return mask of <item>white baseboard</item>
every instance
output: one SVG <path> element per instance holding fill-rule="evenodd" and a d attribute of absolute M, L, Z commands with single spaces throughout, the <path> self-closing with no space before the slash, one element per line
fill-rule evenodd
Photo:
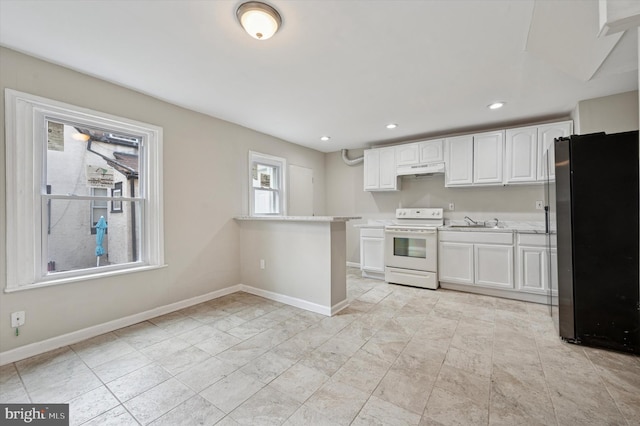
<path fill-rule="evenodd" d="M 336 314 L 350 305 L 348 299 L 343 300 L 343 301 L 336 304 L 331 307 L 331 315 L 335 315 Z"/>
<path fill-rule="evenodd" d="M 69 345 L 109 332 L 144 321 L 191 306 L 227 295 L 235 292 L 242 291 L 242 286 L 240 284 L 226 288 L 188 299 L 177 302 L 132 315 L 107 322 L 69 333 L 26 345 L 0 353 L 0 366 L 37 355 L 65 346 Z"/>
<path fill-rule="evenodd" d="M 360 263 L 355 262 L 351 262 L 347 261 L 346 264 L 347 267 L 350 267 L 360 269 L 361 267 Z"/>
<path fill-rule="evenodd" d="M 504 298 L 529 302 L 543 304 L 548 304 L 548 296 L 540 294 L 535 294 L 518 291 L 513 291 L 497 289 L 493 289 L 485 287 L 480 287 L 454 283 L 440 282 L 440 287 L 446 289 L 478 294 Z"/>
<path fill-rule="evenodd" d="M 348 300 L 345 300 L 333 306 L 327 306 L 318 304 L 301 299 L 265 290 L 242 284 L 240 286 L 242 291 L 262 297 L 306 310 L 329 316 L 333 315 L 348 306 Z"/>
<path fill-rule="evenodd" d="M 306 301 L 302 299 L 292 297 L 242 284 L 238 284 L 233 286 L 181 301 L 90 327 L 23 346 L 0 353 L 0 366 L 41 354 L 61 347 L 74 344 L 84 340 L 147 320 L 236 292 L 242 291 L 299 308 L 329 316 L 334 315 L 348 306 L 348 299 L 331 306 L 326 306 Z"/>
<path fill-rule="evenodd" d="M 374 272 L 370 271 L 362 270 L 362 277 L 381 280 L 385 282 L 385 272 Z"/>

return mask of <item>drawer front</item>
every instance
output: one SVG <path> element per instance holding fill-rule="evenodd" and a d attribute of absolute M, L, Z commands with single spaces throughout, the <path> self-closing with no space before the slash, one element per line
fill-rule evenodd
<path fill-rule="evenodd" d="M 534 246 L 547 247 L 547 235 L 545 234 L 518 233 L 518 244 L 525 246 Z M 556 238 L 551 238 L 552 247 L 556 247 Z"/>
<path fill-rule="evenodd" d="M 436 273 L 432 272 L 418 271 L 403 269 L 389 267 L 385 267 L 385 282 L 401 284 L 430 289 L 437 289 L 439 285 Z"/>
<path fill-rule="evenodd" d="M 380 238 L 384 238 L 384 229 L 382 228 L 362 228 L 360 231 L 360 237 Z"/>
<path fill-rule="evenodd" d="M 498 244 L 513 244 L 513 232 L 492 232 L 476 231 L 478 232 L 470 231 L 439 231 L 440 241 L 477 243 Z"/>

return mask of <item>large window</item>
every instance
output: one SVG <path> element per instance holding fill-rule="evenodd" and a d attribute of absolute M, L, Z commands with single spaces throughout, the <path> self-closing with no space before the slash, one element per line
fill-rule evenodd
<path fill-rule="evenodd" d="M 7 89 L 5 93 L 7 137 L 7 291 L 116 274 L 161 266 L 164 262 L 162 223 L 162 128 L 81 108 Z"/>
<path fill-rule="evenodd" d="M 252 216 L 269 215 L 286 215 L 285 179 L 286 159 L 249 151 L 250 187 L 250 211 Z"/>

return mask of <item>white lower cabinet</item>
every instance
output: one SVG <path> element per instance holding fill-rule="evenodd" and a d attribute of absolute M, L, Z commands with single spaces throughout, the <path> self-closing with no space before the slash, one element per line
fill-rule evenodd
<path fill-rule="evenodd" d="M 504 288 L 514 288 L 513 270 L 513 245 L 474 244 L 475 283 L 479 285 Z"/>
<path fill-rule="evenodd" d="M 446 242 L 441 241 L 439 249 L 439 280 L 449 282 L 465 284 L 474 284 L 474 248 L 473 244 L 466 243 Z"/>
<path fill-rule="evenodd" d="M 548 295 L 550 287 L 557 290 L 557 248 L 551 247 L 551 255 L 549 260 L 549 249 L 547 246 L 547 238 L 545 234 L 532 234 L 518 233 L 517 264 L 517 288 L 521 291 L 532 293 Z M 550 284 L 550 275 L 553 282 Z"/>
<path fill-rule="evenodd" d="M 440 238 L 439 253 L 439 282 L 508 289 L 514 289 L 513 258 L 513 234 L 509 232 L 499 233 L 495 232 L 451 231 L 443 231 L 439 233 Z"/>
<path fill-rule="evenodd" d="M 360 231 L 360 261 L 362 276 L 371 278 L 384 279 L 385 266 L 384 257 L 384 229 L 380 228 L 362 228 Z"/>
<path fill-rule="evenodd" d="M 553 245 L 548 249 L 546 234 L 511 232 L 494 232 L 466 230 L 462 231 L 439 231 L 439 281 L 441 287 L 452 289 L 547 304 L 549 293 L 557 296 L 557 248 Z"/>
<path fill-rule="evenodd" d="M 547 285 L 546 270 L 547 272 L 546 249 L 539 247 L 533 247 L 519 246 L 518 249 L 518 288 L 522 290 L 539 293 L 543 293 Z"/>

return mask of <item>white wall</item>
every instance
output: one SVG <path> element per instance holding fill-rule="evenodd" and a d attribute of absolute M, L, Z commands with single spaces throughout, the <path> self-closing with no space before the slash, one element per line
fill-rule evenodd
<path fill-rule="evenodd" d="M 401 178 L 402 190 L 397 192 L 364 192 L 363 187 L 363 163 L 348 167 L 343 161 L 340 152 L 326 154 L 325 186 L 327 190 L 327 215 L 362 216 L 362 221 L 348 221 L 347 226 L 347 261 L 359 263 L 359 230 L 352 225 L 372 219 L 394 219 L 395 209 L 401 207 L 445 207 L 445 219 L 461 219 L 468 215 L 477 220 L 489 220 L 497 216 L 500 220 L 527 220 L 544 221 L 542 210 L 535 210 L 535 200 L 544 200 L 544 185 L 527 185 L 502 187 L 444 188 L 444 175 L 438 175 L 421 178 Z M 361 157 L 364 150 L 349 150 L 349 158 Z M 455 212 L 446 211 L 450 202 L 455 203 Z"/>
<path fill-rule="evenodd" d="M 324 214 L 324 154 L 214 118 L 178 107 L 122 87 L 0 47 L 0 89 L 9 88 L 95 110 L 161 126 L 164 130 L 164 184 L 165 256 L 168 267 L 154 271 L 9 293 L 0 292 L 0 352 L 93 326 L 238 284 L 240 279 L 239 228 L 232 218 L 237 215 L 246 214 L 248 209 L 247 178 L 248 150 L 252 150 L 286 158 L 289 163 L 313 169 L 316 178 L 314 200 L 316 214 Z M 4 101 L 0 105 L 0 231 L 0 252 L 4 252 L 6 219 Z M 26 310 L 26 322 L 18 338 L 12 333 L 9 312 Z M 3 272 L 0 276 L 0 289 L 6 288 L 6 277 Z M 6 256 L 0 256 L 0 271 L 5 271 Z"/>
<path fill-rule="evenodd" d="M 576 119 L 574 123 L 574 129 L 576 134 L 587 134 L 597 132 L 616 133 L 621 132 L 639 130 L 639 106 L 638 91 L 631 91 L 623 93 L 597 98 L 580 101 L 574 110 L 573 115 Z"/>

